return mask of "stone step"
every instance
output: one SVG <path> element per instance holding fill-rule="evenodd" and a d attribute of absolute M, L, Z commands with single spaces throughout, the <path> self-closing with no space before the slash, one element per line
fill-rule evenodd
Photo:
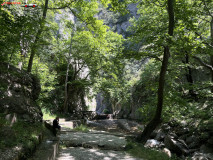
<path fill-rule="evenodd" d="M 121 135 L 117 136 L 113 135 L 97 133 L 93 133 L 87 132 L 88 133 L 78 132 L 66 132 L 68 133 L 60 134 L 59 137 L 61 141 L 62 141 L 65 146 L 70 147 L 76 147 L 93 148 L 97 148 L 107 150 L 116 150 L 116 151 L 120 150 L 124 150 L 127 143 L 124 136 L 123 138 Z"/>

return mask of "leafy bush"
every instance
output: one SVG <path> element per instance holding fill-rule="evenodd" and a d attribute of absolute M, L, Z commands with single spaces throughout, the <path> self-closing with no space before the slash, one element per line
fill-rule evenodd
<path fill-rule="evenodd" d="M 76 131 L 87 132 L 89 132 L 89 128 L 86 126 L 81 124 L 81 125 L 73 129 Z"/>
<path fill-rule="evenodd" d="M 103 112 L 105 114 L 109 114 L 110 113 L 108 109 L 104 109 Z"/>

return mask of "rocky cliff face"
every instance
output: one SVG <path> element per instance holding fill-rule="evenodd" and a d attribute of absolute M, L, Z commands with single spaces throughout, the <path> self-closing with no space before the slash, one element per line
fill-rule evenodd
<path fill-rule="evenodd" d="M 0 113 L 2 113 L 7 114 L 7 118 L 10 119 L 16 120 L 18 119 L 22 119 L 28 121 L 41 121 L 42 119 L 42 113 L 40 107 L 36 105 L 35 100 L 37 100 L 41 89 L 39 80 L 34 76 L 26 72 L 20 70 L 16 68 L 15 67 L 5 63 L 0 63 Z"/>
<path fill-rule="evenodd" d="M 96 97 L 96 111 L 98 114 L 106 112 L 108 113 L 112 113 L 112 110 L 110 102 L 108 98 L 104 98 L 103 94 L 102 93 L 98 93 Z"/>
<path fill-rule="evenodd" d="M 99 19 L 103 20 L 105 25 L 109 26 L 113 31 L 118 33 L 119 34 L 123 35 L 124 38 L 128 38 L 127 37 L 132 34 L 128 31 L 128 27 L 132 24 L 130 24 L 129 19 L 134 17 L 138 19 L 140 15 L 136 13 L 138 9 L 136 4 L 129 4 L 127 8 L 129 12 L 128 14 L 124 15 L 110 11 L 108 7 L 108 9 L 104 8 L 99 8 L 99 13 L 95 16 Z M 104 93 L 100 93 L 91 101 L 96 101 L 96 112 L 98 113 L 102 113 L 107 110 L 111 113 L 114 111 L 119 112 L 119 117 L 124 117 L 126 118 L 130 116 L 133 119 L 139 119 L 139 114 L 138 116 L 137 111 L 138 107 L 133 104 L 131 108 L 126 107 L 126 108 L 120 104 L 113 106 L 109 96 L 106 98 L 107 97 L 102 94 Z M 66 17 L 66 19 L 70 20 L 70 21 L 74 22 L 74 17 L 72 13 L 68 13 L 64 11 L 63 13 L 63 10 L 61 14 L 56 14 L 55 20 L 59 25 L 59 29 L 58 33 L 64 37 L 64 38 L 68 38 L 66 37 L 69 36 L 63 33 L 64 28 L 64 24 L 60 21 L 61 18 Z M 145 63 L 144 60 L 139 61 L 133 60 L 135 61 L 130 62 L 130 64 L 126 65 L 126 68 L 133 68 L 133 71 L 131 71 L 132 75 L 132 77 L 136 77 L 134 76 L 139 74 L 138 73 L 139 69 L 140 71 L 141 65 Z M 75 100 L 73 99 L 76 96 L 71 96 L 70 102 L 71 106 Z M 82 96 L 82 94 L 79 98 L 78 95 L 75 99 L 79 101 Z M 88 72 L 88 68 L 84 68 L 84 72 Z M 82 99 L 87 99 L 85 94 Z M 125 45 L 127 49 L 129 44 L 125 44 Z M 137 50 L 139 46 L 135 46 L 136 51 Z M 84 73 L 81 73 L 83 74 L 79 77 L 84 77 Z M 80 102 L 78 106 L 82 106 Z M 87 106 L 90 105 L 91 107 L 91 104 L 87 104 Z M 76 108 L 74 105 L 72 108 Z M 75 22 L 78 23 L 78 21 Z"/>
<path fill-rule="evenodd" d="M 130 24 L 129 19 L 134 17 L 138 19 L 140 15 L 138 14 L 137 13 L 138 7 L 137 9 L 137 4 L 129 4 L 127 8 L 129 12 L 128 14 L 124 15 L 107 10 L 109 9 L 101 8 L 97 16 L 99 19 L 103 19 L 105 25 L 109 26 L 114 32 L 116 32 L 126 38 L 132 34 L 128 31 L 128 27 L 132 24 Z M 110 99 L 105 98 L 100 92 L 96 97 L 96 112 L 101 113 L 106 109 L 110 111 L 110 113 L 113 111 L 119 114 L 119 118 L 125 118 L 129 117 L 130 112 L 131 114 L 131 118 L 134 119 L 138 119 L 138 114 L 136 118 L 136 113 L 135 113 L 137 109 L 132 106 L 132 110 L 131 111 L 129 107 L 125 108 L 123 105 L 121 108 L 120 104 L 115 105 L 111 104 L 110 97 L 107 97 Z M 138 75 L 138 71 L 140 70 L 142 64 L 145 63 L 144 60 L 140 61 L 133 60 L 133 62 L 129 64 L 126 65 L 126 68 L 134 68 L 134 71 L 132 71 L 132 77 L 135 77 L 135 75 Z M 134 50 L 135 49 L 137 50 L 139 46 L 135 46 Z M 125 44 L 126 48 L 130 44 Z"/>
<path fill-rule="evenodd" d="M 122 34 L 125 39 L 130 33 L 127 29 L 130 25 L 130 21 L 129 23 L 130 18 L 135 17 L 137 19 L 138 19 L 140 15 L 138 14 L 137 13 L 137 4 L 129 4 L 127 8 L 127 9 L 129 12 L 128 14 L 124 15 L 118 14 L 120 13 L 115 13 L 104 8 L 101 8 L 100 11 L 97 16 L 99 19 L 103 19 L 105 24 L 109 26 L 113 31 L 119 33 L 117 34 Z"/>

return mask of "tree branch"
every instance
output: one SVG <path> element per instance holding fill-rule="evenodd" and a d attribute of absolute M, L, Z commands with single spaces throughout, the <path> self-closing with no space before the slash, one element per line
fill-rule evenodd
<path fill-rule="evenodd" d="M 203 38 L 201 34 L 197 32 L 194 33 L 199 36 L 202 41 L 203 39 Z M 210 47 L 213 48 L 213 46 L 210 44 L 206 42 L 203 42 L 203 44 L 205 44 Z"/>
<path fill-rule="evenodd" d="M 210 15 L 213 19 L 213 16 L 210 11 L 210 10 L 207 6 L 205 0 L 203 1 L 204 3 L 204 5 L 207 10 L 207 12 L 209 13 L 209 17 Z"/>
<path fill-rule="evenodd" d="M 211 70 L 212 71 L 213 71 L 213 67 L 210 65 L 201 60 L 202 59 L 196 56 L 191 56 L 195 59 L 201 64 L 205 67 Z"/>

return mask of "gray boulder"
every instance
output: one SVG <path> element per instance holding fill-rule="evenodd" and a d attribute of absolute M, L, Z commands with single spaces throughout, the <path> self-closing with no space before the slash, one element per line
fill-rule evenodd
<path fill-rule="evenodd" d="M 164 143 L 166 147 L 167 148 L 172 151 L 178 155 L 186 155 L 190 152 L 189 151 L 186 145 L 183 140 L 176 140 L 169 135 L 167 135 L 166 137 L 165 135 L 164 142 Z"/>
<path fill-rule="evenodd" d="M 147 141 L 144 146 L 144 147 L 151 148 L 159 148 L 161 145 L 162 144 L 158 141 L 154 139 L 151 139 L 147 140 Z"/>
<path fill-rule="evenodd" d="M 148 139 L 145 144 L 144 147 L 153 148 L 158 148 L 160 146 L 160 142 L 154 139 Z"/>
<path fill-rule="evenodd" d="M 159 131 L 156 136 L 155 139 L 159 141 L 162 141 L 165 137 L 165 133 L 161 131 Z"/>
<path fill-rule="evenodd" d="M 199 139 L 193 135 L 187 138 L 186 139 L 186 143 L 189 144 L 190 144 L 196 141 L 196 142 L 200 140 Z"/>

